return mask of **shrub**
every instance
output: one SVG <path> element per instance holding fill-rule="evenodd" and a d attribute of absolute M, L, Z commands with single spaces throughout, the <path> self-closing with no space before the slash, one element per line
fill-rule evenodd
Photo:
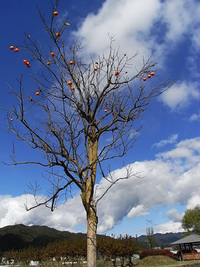
<path fill-rule="evenodd" d="M 168 249 L 145 249 L 147 250 L 143 250 L 140 254 L 140 257 L 141 259 L 146 257 L 149 256 L 163 255 L 173 258 L 173 253 Z"/>

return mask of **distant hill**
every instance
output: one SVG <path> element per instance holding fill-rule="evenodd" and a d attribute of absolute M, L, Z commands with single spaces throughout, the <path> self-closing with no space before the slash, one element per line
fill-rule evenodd
<path fill-rule="evenodd" d="M 0 228 L 0 251 L 6 251 L 14 249 L 21 249 L 29 246 L 33 246 L 38 247 L 45 246 L 49 243 L 59 240 L 66 239 L 81 237 L 86 237 L 86 235 L 81 233 L 73 233 L 66 231 L 61 231 L 45 226 L 26 226 L 22 224 L 18 224 L 18 225 L 7 226 L 2 228 Z"/>
<path fill-rule="evenodd" d="M 61 231 L 45 226 L 26 226 L 22 224 L 7 226 L 0 229 L 0 250 L 2 252 L 14 249 L 15 250 L 21 249 L 29 246 L 40 247 L 45 246 L 50 243 L 53 242 L 64 239 L 82 238 L 86 238 L 86 234 L 78 233 L 73 233 L 66 231 Z M 165 234 L 155 234 L 156 246 L 164 247 L 177 240 L 181 238 L 183 234 L 181 233 L 169 233 Z M 139 243 L 145 247 L 145 245 L 147 246 L 148 241 L 146 236 L 142 235 L 137 239 Z"/>
<path fill-rule="evenodd" d="M 163 247 L 161 248 L 166 247 L 171 245 L 169 244 L 179 239 L 181 239 L 184 234 L 185 233 L 168 233 L 164 234 L 156 233 L 155 235 L 154 233 L 155 239 L 155 245 L 158 246 Z M 143 244 L 148 243 L 148 240 L 146 235 L 143 235 L 138 237 L 138 242 Z"/>

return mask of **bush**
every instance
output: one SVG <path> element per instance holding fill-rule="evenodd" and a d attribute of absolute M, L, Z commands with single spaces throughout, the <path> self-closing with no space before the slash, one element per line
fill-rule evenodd
<path fill-rule="evenodd" d="M 147 250 L 143 250 L 140 254 L 140 257 L 141 259 L 146 257 L 149 256 L 163 255 L 167 256 L 171 258 L 173 258 L 173 253 L 168 249 L 145 249 Z"/>

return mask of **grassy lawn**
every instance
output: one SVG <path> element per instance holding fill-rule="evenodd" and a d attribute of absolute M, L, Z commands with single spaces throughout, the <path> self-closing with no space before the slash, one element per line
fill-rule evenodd
<path fill-rule="evenodd" d="M 190 261 L 184 261 L 180 262 L 166 256 L 150 256 L 141 260 L 137 260 L 133 261 L 133 266 L 140 267 L 171 267 L 184 266 L 195 264 L 194 267 L 200 266 L 200 260 Z M 105 266 L 103 263 L 104 262 L 99 262 L 98 265 L 98 267 L 113 267 L 113 266 L 112 262 L 107 262 Z M 121 267 L 120 263 L 118 261 L 116 267 Z"/>
<path fill-rule="evenodd" d="M 200 262 L 199 260 L 193 261 L 177 261 L 166 256 L 151 256 L 144 258 L 144 259 L 133 262 L 134 264 L 134 266 L 143 267 L 143 266 L 147 267 L 163 267 L 161 266 L 170 267 L 181 266 L 185 266 L 193 264 L 198 264 L 198 266 L 200 266 Z"/>

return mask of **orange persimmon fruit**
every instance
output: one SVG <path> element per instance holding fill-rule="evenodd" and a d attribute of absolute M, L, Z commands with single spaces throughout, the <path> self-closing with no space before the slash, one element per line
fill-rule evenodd
<path fill-rule="evenodd" d="M 68 85 L 72 85 L 72 81 L 68 81 Z"/>
<path fill-rule="evenodd" d="M 48 60 L 47 65 L 50 65 L 50 62 Z"/>
<path fill-rule="evenodd" d="M 117 70 L 115 73 L 115 76 L 119 75 L 119 72 Z"/>
<path fill-rule="evenodd" d="M 27 64 L 27 60 L 25 58 L 23 61 L 24 64 Z"/>
<path fill-rule="evenodd" d="M 72 65 L 73 63 L 73 61 L 70 61 L 69 64 Z"/>
<path fill-rule="evenodd" d="M 94 67 L 94 71 L 97 71 L 98 68 L 96 67 Z"/>
<path fill-rule="evenodd" d="M 73 91 L 75 88 L 72 86 L 69 88 Z"/>
<path fill-rule="evenodd" d="M 11 45 L 10 48 L 10 50 L 14 50 L 14 46 Z"/>
<path fill-rule="evenodd" d="M 41 93 L 38 91 L 34 94 L 39 95 Z"/>
<path fill-rule="evenodd" d="M 146 77 L 145 78 L 144 76 L 143 81 L 146 81 Z"/>
<path fill-rule="evenodd" d="M 58 38 L 62 35 L 58 32 L 56 34 L 57 39 Z"/>
<path fill-rule="evenodd" d="M 30 62 L 29 63 L 27 60 L 26 65 L 29 69 L 31 65 L 30 66 Z"/>
<path fill-rule="evenodd" d="M 10 121 L 13 121 L 15 119 L 11 118 Z"/>
<path fill-rule="evenodd" d="M 54 55 L 54 52 L 51 52 L 51 56 L 54 57 L 55 53 Z"/>
<path fill-rule="evenodd" d="M 152 75 L 150 76 L 154 76 L 155 73 L 153 72 L 149 73 Z"/>
<path fill-rule="evenodd" d="M 148 78 L 151 78 L 151 74 L 150 75 L 149 73 Z"/>
<path fill-rule="evenodd" d="M 14 51 L 17 52 L 20 50 L 17 48 L 16 47 Z"/>
<path fill-rule="evenodd" d="M 54 11 L 53 15 L 56 16 L 58 15 L 58 11 Z"/>

